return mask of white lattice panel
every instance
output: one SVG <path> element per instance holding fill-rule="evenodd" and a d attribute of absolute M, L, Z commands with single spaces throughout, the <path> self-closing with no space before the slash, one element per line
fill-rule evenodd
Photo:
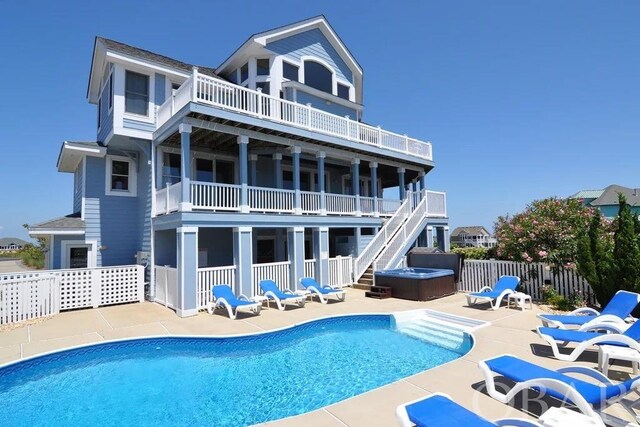
<path fill-rule="evenodd" d="M 65 310 L 79 308 L 90 307 L 94 306 L 93 299 L 93 277 L 94 269 L 73 269 L 71 270 L 61 270 L 57 273 L 60 278 L 60 304 L 61 310 Z"/>
<path fill-rule="evenodd" d="M 100 297 L 99 301 L 99 305 L 108 305 L 129 302 L 138 301 L 142 300 L 140 283 L 142 283 L 142 267 L 138 266 L 125 266 L 123 267 L 117 267 L 105 268 L 98 271 L 100 275 L 99 280 L 100 286 L 99 293 Z"/>

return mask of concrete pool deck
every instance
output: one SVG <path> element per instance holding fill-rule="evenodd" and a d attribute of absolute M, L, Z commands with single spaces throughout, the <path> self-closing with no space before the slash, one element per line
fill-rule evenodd
<path fill-rule="evenodd" d="M 323 305 L 317 302 L 308 302 L 305 308 L 289 308 L 284 313 L 276 309 L 262 310 L 261 316 L 239 315 L 237 320 L 230 320 L 222 310 L 211 316 L 205 312 L 193 317 L 180 319 L 172 311 L 154 303 L 131 304 L 61 313 L 55 317 L 0 332 L 0 364 L 63 348 L 109 340 L 154 335 L 218 335 L 251 333 L 284 327 L 316 318 L 334 315 L 365 313 L 387 313 L 422 308 L 428 308 L 490 322 L 487 326 L 475 331 L 475 347 L 470 353 L 452 362 L 312 412 L 267 424 L 271 426 L 396 426 L 395 409 L 399 404 L 420 398 L 434 392 L 446 392 L 457 402 L 491 420 L 507 417 L 534 418 L 520 408 L 519 398 L 514 407 L 502 404 L 488 396 L 483 390 L 483 377 L 477 366 L 478 361 L 506 352 L 549 368 L 577 365 L 596 367 L 597 352 L 586 353 L 577 363 L 562 362 L 549 357 L 551 351 L 533 330 L 541 324 L 535 315 L 541 312 L 536 305 L 530 310 L 509 309 L 504 306 L 495 312 L 484 305 L 475 308 L 467 307 L 463 293 L 430 302 L 418 302 L 395 299 L 377 300 L 364 297 L 364 292 L 349 288 L 346 302 Z M 627 379 L 631 372 L 630 366 L 615 364 L 610 369 L 610 378 Z M 620 408 L 613 406 L 614 414 L 631 420 L 628 414 Z M 531 410 L 539 413 L 539 404 L 533 404 Z M 376 365 L 385 361 L 371 361 Z"/>

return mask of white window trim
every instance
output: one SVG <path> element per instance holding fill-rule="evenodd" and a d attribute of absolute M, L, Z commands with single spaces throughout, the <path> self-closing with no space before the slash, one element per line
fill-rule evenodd
<path fill-rule="evenodd" d="M 146 71 L 132 67 L 123 68 L 123 91 L 122 95 L 123 103 L 122 107 L 123 117 L 129 118 L 134 120 L 138 120 L 150 123 L 155 123 L 155 110 L 154 106 L 155 92 L 155 73 L 150 74 Z M 148 103 L 147 115 L 138 114 L 126 111 L 126 74 L 128 71 L 146 76 L 148 77 Z"/>
<path fill-rule="evenodd" d="M 61 252 L 60 265 L 62 269 L 70 269 L 70 249 L 76 247 L 88 247 L 87 260 L 87 268 L 93 268 L 97 267 L 97 241 L 93 240 L 89 240 L 85 241 L 81 240 L 73 241 L 65 241 L 67 240 L 61 242 Z"/>
<path fill-rule="evenodd" d="M 137 175 L 134 161 L 128 157 L 112 155 L 106 155 L 105 158 L 106 163 L 105 168 L 106 168 L 105 177 L 105 194 L 112 196 L 137 197 Z M 129 165 L 129 188 L 127 191 L 117 190 L 111 190 L 112 161 L 118 161 L 127 162 Z"/>
<path fill-rule="evenodd" d="M 302 83 L 300 79 L 304 76 L 301 74 L 301 70 L 302 66 L 300 62 L 296 62 L 291 59 L 283 57 L 282 58 L 282 80 L 283 82 L 288 81 L 293 81 L 289 79 L 284 77 L 284 63 L 297 67 L 298 71 L 298 77 L 297 82 Z"/>
<path fill-rule="evenodd" d="M 337 96 L 337 78 L 336 69 L 327 62 L 315 56 L 304 55 L 300 57 L 301 66 L 299 70 L 299 77 L 301 77 L 300 83 L 306 84 L 304 80 L 305 62 L 308 61 L 316 62 L 322 65 L 329 70 L 332 74 L 332 90 L 331 94 Z"/>

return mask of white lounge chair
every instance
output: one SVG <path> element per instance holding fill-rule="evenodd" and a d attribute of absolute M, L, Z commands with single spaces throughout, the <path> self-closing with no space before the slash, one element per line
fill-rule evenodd
<path fill-rule="evenodd" d="M 493 310 L 497 310 L 500 306 L 503 299 L 510 294 L 514 293 L 520 282 L 520 278 L 516 276 L 502 276 L 496 283 L 493 288 L 486 286 L 478 292 L 466 294 L 467 304 L 470 306 L 475 304 L 488 302 Z"/>

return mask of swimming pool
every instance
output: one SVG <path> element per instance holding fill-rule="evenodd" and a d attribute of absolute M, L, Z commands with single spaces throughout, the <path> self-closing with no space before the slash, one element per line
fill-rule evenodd
<path fill-rule="evenodd" d="M 409 337 L 392 329 L 392 317 L 388 315 L 360 315 L 327 318 L 268 333 L 224 338 L 176 337 L 136 339 L 93 345 L 50 354 L 5 366 L 0 369 L 0 426 L 85 425 L 99 426 L 118 425 L 135 425 L 139 426 L 188 425 L 244 426 L 304 413 L 348 398 L 458 358 L 470 350 L 471 340 L 468 335 L 459 348 L 448 349 Z"/>

